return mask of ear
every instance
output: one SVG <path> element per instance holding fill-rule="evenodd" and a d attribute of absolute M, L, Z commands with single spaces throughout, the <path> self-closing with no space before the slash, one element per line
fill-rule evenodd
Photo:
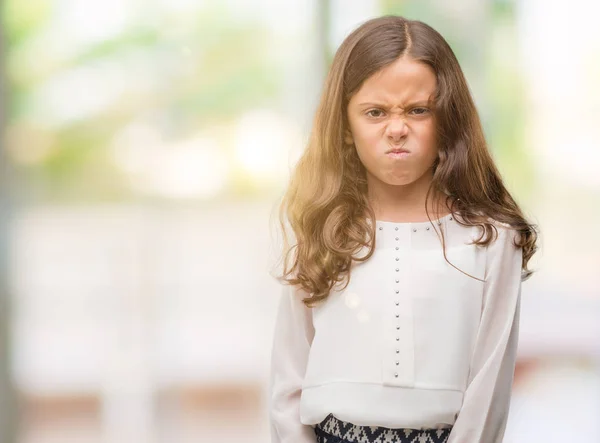
<path fill-rule="evenodd" d="M 354 143 L 352 135 L 350 131 L 346 129 L 344 132 L 344 142 L 349 145 L 351 145 Z"/>

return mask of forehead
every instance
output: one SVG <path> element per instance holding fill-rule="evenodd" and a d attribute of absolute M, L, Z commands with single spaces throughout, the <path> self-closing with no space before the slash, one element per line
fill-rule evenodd
<path fill-rule="evenodd" d="M 434 71 L 426 64 L 405 58 L 401 58 L 380 70 L 365 80 L 359 89 L 351 99 L 351 103 L 360 103 L 367 100 L 383 103 L 400 104 L 416 101 L 427 101 L 435 92 L 437 81 Z"/>

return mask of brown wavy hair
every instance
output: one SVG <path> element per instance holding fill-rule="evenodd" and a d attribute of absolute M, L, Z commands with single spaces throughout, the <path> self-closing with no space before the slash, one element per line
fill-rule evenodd
<path fill-rule="evenodd" d="M 528 262 L 537 249 L 537 226 L 527 221 L 518 205 L 505 187 L 488 149 L 479 117 L 462 70 L 450 46 L 438 32 L 424 22 L 388 15 L 366 21 L 347 36 L 336 52 L 325 82 L 306 148 L 293 169 L 288 186 L 279 205 L 279 223 L 283 237 L 283 273 L 275 278 L 286 284 L 298 285 L 310 296 L 302 301 L 310 307 L 326 298 L 337 283 L 342 282 L 344 288 L 348 285 L 352 261 L 366 261 L 374 252 L 376 220 L 374 211 L 368 199 L 366 173 L 353 144 L 343 140 L 348 126 L 347 107 L 350 99 L 368 77 L 405 55 L 432 68 L 436 75 L 437 85 L 434 97 L 438 146 L 438 156 L 433 164 L 433 178 L 425 199 L 426 214 L 429 194 L 445 195 L 445 205 L 454 214 L 460 214 L 463 226 L 481 226 L 483 233 L 474 243 L 486 247 L 498 233 L 494 221 L 516 230 L 515 245 L 523 248 L 521 280 L 527 280 L 533 272 L 526 267 Z M 369 252 L 361 257 L 356 256 L 364 246 Z M 290 243 L 287 231 L 290 227 L 295 241 Z M 445 258 L 447 262 L 443 232 L 441 240 Z"/>

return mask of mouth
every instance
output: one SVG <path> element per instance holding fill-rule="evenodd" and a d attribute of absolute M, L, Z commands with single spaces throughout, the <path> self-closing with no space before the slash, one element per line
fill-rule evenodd
<path fill-rule="evenodd" d="M 408 156 L 410 153 L 410 151 L 406 149 L 402 148 L 393 148 L 395 149 L 391 149 L 386 152 L 386 155 L 393 158 L 402 158 Z"/>
<path fill-rule="evenodd" d="M 410 153 L 410 151 L 408 149 L 404 148 L 404 144 L 400 147 L 398 147 L 392 148 L 387 151 L 386 150 L 386 154 L 393 154 Z"/>

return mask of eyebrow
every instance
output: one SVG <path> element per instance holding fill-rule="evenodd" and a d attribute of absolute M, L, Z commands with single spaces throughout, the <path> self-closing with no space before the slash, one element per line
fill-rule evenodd
<path fill-rule="evenodd" d="M 430 106 L 434 103 L 427 100 L 418 100 L 408 104 L 410 105 L 408 106 L 417 105 L 425 105 Z M 387 105 L 382 103 L 370 102 L 363 102 L 365 103 L 361 103 L 357 106 L 365 106 L 367 105 L 372 106 L 377 106 L 386 107 Z"/>

